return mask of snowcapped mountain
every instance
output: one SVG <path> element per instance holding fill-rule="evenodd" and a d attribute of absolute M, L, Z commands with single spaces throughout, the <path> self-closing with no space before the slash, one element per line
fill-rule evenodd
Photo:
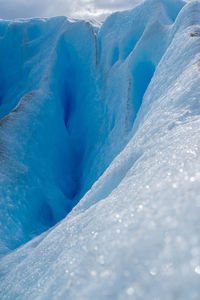
<path fill-rule="evenodd" d="M 99 27 L 84 21 L 72 20 L 63 17 L 9 21 L 0 21 L 0 203 L 0 253 L 0 299 L 82 299 L 200 299 L 200 202 L 199 198 L 200 180 L 200 24 L 200 1 L 187 2 L 175 0 L 146 0 L 132 10 L 113 14 Z"/>

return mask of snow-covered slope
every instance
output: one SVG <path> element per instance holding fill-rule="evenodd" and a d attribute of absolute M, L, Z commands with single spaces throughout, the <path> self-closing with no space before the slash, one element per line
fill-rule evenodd
<path fill-rule="evenodd" d="M 64 18 L 0 21 L 0 51 L 1 55 L 0 72 L 1 99 L 0 144 L 1 175 L 0 246 L 2 257 L 0 263 L 0 299 L 177 299 L 200 299 L 200 223 L 199 219 L 200 157 L 199 117 L 200 111 L 200 2 L 196 1 L 148 0 L 132 10 L 114 14 L 108 18 L 101 28 L 96 28 L 87 22 L 70 20 Z"/>

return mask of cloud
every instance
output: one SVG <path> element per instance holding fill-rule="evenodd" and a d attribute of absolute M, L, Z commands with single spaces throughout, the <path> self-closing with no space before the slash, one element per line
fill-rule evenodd
<path fill-rule="evenodd" d="M 42 1 L 35 0 L 37 1 L 29 0 L 0 0 L 0 18 L 6 19 L 21 18 L 26 18 L 40 16 L 45 12 L 48 6 L 52 1 L 48 0 Z"/>
<path fill-rule="evenodd" d="M 21 18 L 42 17 L 48 17 L 60 15 L 65 15 L 71 17 L 78 17 L 82 18 L 87 17 L 93 17 L 98 19 L 110 13 L 119 10 L 129 9 L 142 0 L 0 0 L 0 18 L 7 19 Z"/>

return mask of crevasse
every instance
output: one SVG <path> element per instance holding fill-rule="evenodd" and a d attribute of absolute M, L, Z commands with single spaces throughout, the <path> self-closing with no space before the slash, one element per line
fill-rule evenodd
<path fill-rule="evenodd" d="M 165 299 L 198 299 L 198 240 L 199 140 L 198 134 L 199 122 L 199 0 L 186 4 L 182 1 L 150 1 L 143 3 L 132 10 L 114 14 L 108 18 L 99 29 L 86 22 L 70 20 L 64 18 L 0 21 L 0 53 L 5 59 L 0 62 L 0 161 L 0 196 L 1 202 L 0 219 L 1 277 L 1 299 L 121 299 L 153 299 L 161 297 Z"/>

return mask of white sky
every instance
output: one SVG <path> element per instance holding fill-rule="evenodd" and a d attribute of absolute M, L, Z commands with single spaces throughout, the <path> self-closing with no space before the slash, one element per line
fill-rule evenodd
<path fill-rule="evenodd" d="M 83 18 L 92 18 L 101 19 L 105 16 L 115 11 L 128 9 L 134 7 L 137 3 L 143 0 L 0 0 L 0 18 L 7 19 L 19 18 L 42 17 L 47 17 L 60 15 L 64 15 L 72 17 Z"/>

